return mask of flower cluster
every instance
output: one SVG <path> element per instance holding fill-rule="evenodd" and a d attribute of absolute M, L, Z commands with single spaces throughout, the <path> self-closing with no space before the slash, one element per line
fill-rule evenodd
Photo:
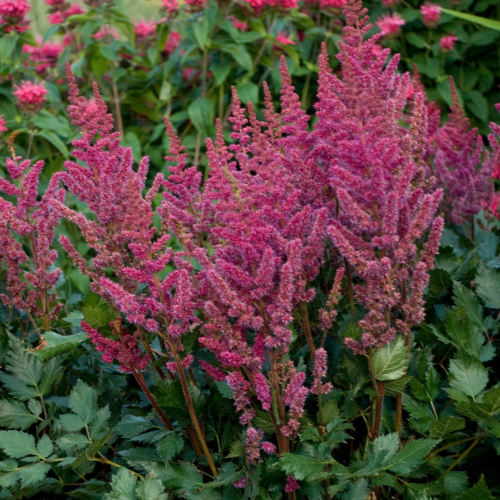
<path fill-rule="evenodd" d="M 14 85 L 16 90 L 12 93 L 16 98 L 19 108 L 24 111 L 31 114 L 39 112 L 42 108 L 46 100 L 46 96 L 48 92 L 43 83 L 28 81 L 24 81 L 19 85 Z"/>
<path fill-rule="evenodd" d="M 38 187 L 39 177 L 44 165 L 41 160 L 32 165 L 30 160 L 24 160 L 15 154 L 13 145 L 14 135 L 9 139 L 9 148 L 13 157 L 6 160 L 6 168 L 12 182 L 0 177 L 0 192 L 17 199 L 16 205 L 0 197 L 0 264 L 7 268 L 6 283 L 6 293 L 0 297 L 5 305 L 12 305 L 27 313 L 36 331 L 40 332 L 35 321 L 38 317 L 44 321 L 44 330 L 49 332 L 51 320 L 56 319 L 63 304 L 57 301 L 54 288 L 61 274 L 61 270 L 53 267 L 58 255 L 52 247 L 54 232 L 60 218 L 50 206 L 53 198 L 63 202 L 65 193 L 55 187 L 55 183 L 50 184 L 41 200 L 38 200 Z M 19 236 L 27 242 L 31 256 L 23 250 L 23 246 L 18 240 Z"/>
<path fill-rule="evenodd" d="M 399 125 L 406 102 L 410 81 L 409 75 L 396 75 L 397 55 L 385 66 L 389 52 L 386 48 L 375 56 L 374 47 L 380 34 L 364 42 L 362 36 L 370 29 L 359 1 L 351 1 L 346 10 L 347 25 L 339 56 L 343 77 L 340 81 L 330 70 L 325 49 L 320 57 L 319 101 L 316 106 L 318 119 L 314 132 L 318 142 L 314 150 L 315 159 L 325 166 L 337 201 L 336 211 L 328 231 L 334 245 L 362 282 L 355 286 L 356 297 L 368 312 L 363 320 L 359 322 L 362 332 L 361 339 L 346 339 L 346 343 L 357 352 L 389 343 L 398 331 L 408 334 L 411 327 L 423 320 L 423 293 L 439 242 L 443 222 L 434 216 L 442 195 L 441 190 L 433 190 L 422 184 L 425 168 L 425 143 L 427 139 L 427 111 L 422 94 L 415 98 L 409 131 L 402 130 Z M 419 255 L 417 243 L 431 225 L 431 236 L 425 251 Z"/>
<path fill-rule="evenodd" d="M 49 21 L 52 25 L 65 23 L 64 22 L 71 16 L 80 14 L 84 14 L 84 10 L 77 4 L 72 4 L 64 0 L 45 0 L 45 2 L 49 7 L 48 15 L 47 16 Z"/>
<path fill-rule="evenodd" d="M 488 204 L 493 194 L 493 183 L 491 177 L 493 173 L 495 162 L 488 153 L 484 152 L 483 141 L 476 128 L 471 128 L 469 119 L 465 115 L 463 109 L 460 105 L 453 78 L 450 82 L 453 102 L 449 119 L 436 133 L 435 138 L 437 148 L 434 161 L 434 172 L 439 184 L 444 187 L 445 196 L 442 204 L 442 208 L 451 221 L 458 224 L 472 221 L 474 216 Z"/>
<path fill-rule="evenodd" d="M 13 29 L 18 32 L 22 32 L 29 28 L 29 22 L 25 17 L 30 10 L 29 4 L 27 0 L 0 0 L 0 28 L 3 24 L 7 32 L 11 31 Z"/>
<path fill-rule="evenodd" d="M 55 68 L 57 65 L 58 59 L 63 50 L 63 46 L 56 42 L 48 42 L 42 43 L 40 38 L 38 41 L 38 46 L 26 45 L 23 46 L 23 53 L 29 54 L 30 60 L 34 63 L 36 71 L 39 75 L 45 75 L 50 68 Z"/>

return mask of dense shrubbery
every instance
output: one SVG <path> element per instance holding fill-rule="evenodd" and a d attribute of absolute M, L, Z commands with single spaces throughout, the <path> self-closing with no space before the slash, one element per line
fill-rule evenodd
<path fill-rule="evenodd" d="M 500 491 L 497 467 L 500 444 L 500 390 L 496 349 L 500 304 L 497 204 L 492 177 L 500 166 L 500 127 L 492 122 L 488 148 L 466 117 L 453 82 L 425 95 L 423 83 L 432 84 L 430 54 L 412 54 L 424 75 L 397 72 L 399 58 L 379 44 L 399 44 L 372 33 L 359 1 L 350 0 L 340 17 L 341 2 L 306 6 L 314 16 L 293 10 L 294 5 L 252 4 L 256 14 L 248 18 L 248 4 L 202 5 L 192 2 L 177 12 L 175 4 L 164 2 L 166 19 L 154 27 L 143 24 L 135 28 L 110 2 L 91 2 L 92 14 L 78 13 L 63 1 L 48 1 L 55 26 L 46 37 L 66 30 L 67 47 L 28 48 L 36 68 L 22 62 L 20 44 L 30 42 L 21 0 L 0 2 L 4 23 L 1 45 L 11 51 L 1 67 L 10 137 L 2 143 L 6 157 L 0 180 L 1 337 L 0 482 L 2 498 L 234 499 L 488 499 Z M 458 78 L 466 106 L 486 125 L 488 116 Z M 452 105 L 445 121 L 432 98 L 439 94 Z M 434 31 L 439 11 L 425 5 L 425 21 Z M 442 59 L 436 79 L 453 70 L 452 59 Z M 288 44 L 286 36 L 302 30 L 305 38 L 295 45 Z M 149 126 L 160 119 L 165 105 L 166 123 Z M 233 26 L 245 19 L 253 30 Z M 94 77 L 93 98 L 85 93 Z M 45 81 L 26 80 L 34 72 Z"/>

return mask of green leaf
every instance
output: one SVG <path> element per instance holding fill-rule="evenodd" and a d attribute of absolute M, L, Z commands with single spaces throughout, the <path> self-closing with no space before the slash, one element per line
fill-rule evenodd
<path fill-rule="evenodd" d="M 204 487 L 203 477 L 201 475 L 193 464 L 183 462 L 181 463 L 168 465 L 161 473 L 160 479 L 162 480 L 165 487 L 175 493 L 178 491 L 187 492 L 202 488 Z"/>
<path fill-rule="evenodd" d="M 367 499 L 369 495 L 369 484 L 367 479 L 365 478 L 355 482 L 350 485 L 347 491 L 342 497 L 343 500 L 356 500 Z"/>
<path fill-rule="evenodd" d="M 38 452 L 35 444 L 35 440 L 33 436 L 23 432 L 11 430 L 12 431 L 0 431 L 0 446 L 7 455 L 13 458 L 21 458 L 30 455 L 38 456 Z"/>
<path fill-rule="evenodd" d="M 474 323 L 481 328 L 484 329 L 483 318 L 483 309 L 479 301 L 473 291 L 467 288 L 455 280 L 453 289 L 454 293 L 454 300 L 456 305 L 464 308 L 468 318 Z"/>
<path fill-rule="evenodd" d="M 81 417 L 77 415 L 73 414 L 66 414 L 59 417 L 61 424 L 67 431 L 74 432 L 78 431 L 84 428 L 85 423 Z"/>
<path fill-rule="evenodd" d="M 445 13 L 472 23 L 478 24 L 485 27 L 493 30 L 500 31 L 500 22 L 492 19 L 485 18 L 478 16 L 462 12 L 452 10 L 440 7 L 441 11 Z"/>
<path fill-rule="evenodd" d="M 251 82 L 239 84 L 236 87 L 237 93 L 239 98 L 244 105 L 246 105 L 250 102 L 255 105 L 258 101 L 259 91 L 259 87 L 255 83 Z"/>
<path fill-rule="evenodd" d="M 63 371 L 61 365 L 61 358 L 54 358 L 48 362 L 44 362 L 42 372 L 42 377 L 39 386 L 40 392 L 44 395 L 48 393 L 51 389 L 51 387 L 55 382 L 61 375 Z"/>
<path fill-rule="evenodd" d="M 69 158 L 69 152 L 66 145 L 58 135 L 53 132 L 49 130 L 40 130 L 36 135 L 44 138 L 52 144 L 66 159 Z"/>
<path fill-rule="evenodd" d="M 223 397 L 229 399 L 233 399 L 233 390 L 231 389 L 226 381 L 216 381 L 215 383 L 217 387 L 218 390 Z"/>
<path fill-rule="evenodd" d="M 95 391 L 81 380 L 78 380 L 69 397 L 69 408 L 75 413 L 81 417 L 86 424 L 89 424 L 95 416 L 97 411 L 97 395 Z"/>
<path fill-rule="evenodd" d="M 426 40 L 422 37 L 413 32 L 408 32 L 405 36 L 406 41 L 412 45 L 413 45 L 419 48 L 424 48 L 428 45 L 427 44 Z"/>
<path fill-rule="evenodd" d="M 141 479 L 136 489 L 137 500 L 168 500 L 168 494 L 164 490 L 163 484 L 160 480 L 149 477 L 144 478 L 146 479 Z"/>
<path fill-rule="evenodd" d="M 410 375 L 404 375 L 398 379 L 392 380 L 387 382 L 385 388 L 385 394 L 388 396 L 395 396 L 403 392 L 404 392 L 406 385 L 414 378 Z"/>
<path fill-rule="evenodd" d="M 216 479 L 210 483 L 206 485 L 209 488 L 215 488 L 221 486 L 229 485 L 240 479 L 242 475 L 242 471 L 237 471 L 233 462 L 227 462 L 219 469 L 219 473 Z"/>
<path fill-rule="evenodd" d="M 325 470 L 325 465 L 330 465 L 336 463 L 333 461 L 321 461 L 309 457 L 288 453 L 283 453 L 278 466 L 288 475 L 294 476 L 295 479 L 312 481 L 316 478 L 322 476 Z"/>
<path fill-rule="evenodd" d="M 459 495 L 463 493 L 467 490 L 468 486 L 468 480 L 466 472 L 450 471 L 443 479 L 443 484 L 444 492 L 448 495 Z"/>
<path fill-rule="evenodd" d="M 51 468 L 49 464 L 43 462 L 39 462 L 28 466 L 23 468 L 18 471 L 19 477 L 24 487 L 34 485 L 42 481 L 45 477 L 48 472 Z"/>
<path fill-rule="evenodd" d="M 465 353 L 461 353 L 455 358 L 450 360 L 449 371 L 449 383 L 451 387 L 463 392 L 474 399 L 478 395 L 484 390 L 488 382 L 488 372 L 481 362 L 474 357 Z"/>
<path fill-rule="evenodd" d="M 74 328 L 79 327 L 81 327 L 81 322 L 84 318 L 83 314 L 79 311 L 73 311 L 66 317 L 62 319 L 65 321 L 71 324 Z M 74 295 L 78 295 L 80 294 L 76 294 Z"/>
<path fill-rule="evenodd" d="M 340 416 L 340 411 L 338 405 L 334 399 L 329 399 L 322 407 L 323 424 L 325 425 L 329 423 Z"/>
<path fill-rule="evenodd" d="M 30 412 L 22 402 L 16 401 L 0 400 L 0 425 L 6 427 L 13 429 L 26 429 L 39 420 L 38 416 Z"/>
<path fill-rule="evenodd" d="M 72 351 L 76 349 L 78 345 L 79 345 L 88 339 L 88 335 L 84 332 L 72 335 L 64 336 L 58 334 L 54 332 L 45 332 L 42 338 L 48 343 L 41 349 L 33 352 L 32 354 L 43 361 L 49 360 L 58 355 Z"/>
<path fill-rule="evenodd" d="M 226 44 L 219 49 L 232 56 L 238 65 L 250 72 L 253 68 L 253 62 L 251 57 L 244 45 L 234 45 Z"/>
<path fill-rule="evenodd" d="M 490 417 L 486 406 L 480 403 L 460 401 L 456 406 L 457 411 L 462 415 L 463 415 L 474 421 L 484 420 L 488 420 Z"/>
<path fill-rule="evenodd" d="M 476 283 L 475 290 L 478 296 L 482 299 L 485 306 L 494 309 L 500 309 L 500 273 L 494 271 L 490 269 L 482 262 L 480 262 L 478 272 L 475 279 Z"/>
<path fill-rule="evenodd" d="M 422 465 L 424 458 L 429 454 L 432 449 L 440 441 L 436 439 L 419 439 L 417 440 L 409 441 L 402 450 L 398 452 L 391 464 L 390 470 L 397 474 L 407 475 L 414 469 Z"/>
<path fill-rule="evenodd" d="M 206 98 L 198 98 L 189 105 L 187 111 L 188 115 L 196 130 L 209 137 L 213 122 L 213 109 L 212 102 Z"/>
<path fill-rule="evenodd" d="M 483 397 L 482 402 L 485 406 L 488 412 L 492 415 L 500 411 L 500 386 L 491 389 L 485 393 Z"/>
<path fill-rule="evenodd" d="M 453 282 L 452 277 L 448 271 L 438 268 L 436 268 L 430 271 L 429 289 L 434 293 L 438 295 L 446 291 L 453 286 Z"/>
<path fill-rule="evenodd" d="M 44 458 L 45 458 L 49 457 L 52 453 L 54 449 L 54 447 L 52 441 L 48 435 L 44 435 L 38 442 L 37 444 L 37 448 L 40 455 Z"/>
<path fill-rule="evenodd" d="M 448 434 L 464 428 L 465 426 L 465 420 L 458 417 L 454 417 L 450 416 L 441 419 L 435 422 L 430 429 L 429 432 L 430 435 L 435 438 L 442 439 Z"/>
<path fill-rule="evenodd" d="M 171 432 L 168 436 L 164 438 L 157 443 L 157 450 L 158 452 L 165 462 L 168 462 L 183 449 L 184 445 L 184 441 L 176 432 Z"/>
<path fill-rule="evenodd" d="M 112 492 L 107 494 L 103 497 L 107 500 L 136 500 L 135 492 L 137 483 L 137 477 L 130 471 L 122 467 L 112 478 L 111 485 Z"/>
<path fill-rule="evenodd" d="M 380 381 L 395 380 L 405 375 L 408 362 L 406 345 L 402 336 L 397 336 L 392 343 L 377 350 L 373 356 L 372 361 L 374 370 L 375 378 Z"/>
<path fill-rule="evenodd" d="M 482 475 L 479 481 L 473 488 L 468 490 L 462 495 L 460 500 L 495 500 L 490 491 L 487 487 L 483 476 Z"/>
<path fill-rule="evenodd" d="M 56 440 L 58 445 L 62 450 L 67 450 L 73 447 L 77 448 L 81 448 L 89 444 L 87 437 L 83 434 L 68 434 Z"/>
<path fill-rule="evenodd" d="M 472 90 L 465 93 L 464 94 L 466 101 L 467 108 L 480 120 L 486 123 L 488 122 L 489 110 L 489 106 L 487 101 L 481 92 L 477 90 Z"/>

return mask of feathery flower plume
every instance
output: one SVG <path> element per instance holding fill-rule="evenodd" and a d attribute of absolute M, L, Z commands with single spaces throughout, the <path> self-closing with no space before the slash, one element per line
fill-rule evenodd
<path fill-rule="evenodd" d="M 450 83 L 452 95 L 452 106 L 448 121 L 436 132 L 435 174 L 439 184 L 444 187 L 445 196 L 442 204 L 442 208 L 451 221 L 457 224 L 468 222 L 490 202 L 493 192 L 493 183 L 491 179 L 494 167 L 494 163 L 488 153 L 484 151 L 483 141 L 476 128 L 471 128 L 469 119 L 465 116 L 464 111 L 460 104 L 453 79 L 450 77 Z"/>
<path fill-rule="evenodd" d="M 428 136 L 426 110 L 422 98 L 412 112 L 412 125 L 407 133 L 399 125 L 406 102 L 410 78 L 408 74 L 396 75 L 396 69 L 399 59 L 397 55 L 385 66 L 389 51 L 384 49 L 375 57 L 374 48 L 381 34 L 363 42 L 363 36 L 370 28 L 360 1 L 350 0 L 345 10 L 346 22 L 344 40 L 338 57 L 342 65 L 342 81 L 334 76 L 329 68 L 325 47 L 320 57 L 318 120 L 313 131 L 317 141 L 312 153 L 328 170 L 337 205 L 328 231 L 334 245 L 362 282 L 355 287 L 356 298 L 369 311 L 359 324 L 362 330 L 361 339 L 346 339 L 346 344 L 356 352 L 363 352 L 370 347 L 381 346 L 391 341 L 398 331 L 409 333 L 411 327 L 423 317 L 422 296 L 436 247 L 442 225 L 433 220 L 442 195 L 440 189 L 425 193 L 422 181 L 424 170 L 424 145 Z M 418 253 L 417 243 L 432 224 L 431 236 L 426 251 Z M 397 312 L 404 312 L 404 319 L 393 320 Z"/>

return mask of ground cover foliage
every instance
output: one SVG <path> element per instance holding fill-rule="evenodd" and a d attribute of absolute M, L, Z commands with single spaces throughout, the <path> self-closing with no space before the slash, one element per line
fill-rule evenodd
<path fill-rule="evenodd" d="M 65 32 L 76 37 L 55 57 L 24 64 L 21 46 L 31 41 L 21 2 L 2 2 L 2 47 L 12 49 L 1 62 L 4 124 L 0 209 L 1 306 L 0 498 L 213 499 L 493 499 L 500 491 L 497 466 L 500 449 L 500 389 L 497 354 L 500 302 L 498 199 L 493 186 L 500 164 L 499 126 L 488 121 L 494 88 L 483 86 L 499 72 L 488 51 L 465 72 L 483 74 L 469 89 L 456 71 L 458 58 L 494 43 L 494 23 L 485 31 L 465 20 L 447 26 L 451 19 L 389 1 L 384 6 L 399 9 L 412 31 L 396 23 L 392 38 L 374 32 L 359 1 L 311 5 L 305 14 L 290 4 L 165 4 L 165 19 L 141 41 L 139 33 L 111 2 L 87 2 L 90 12 L 68 14 L 69 4 L 47 1 L 56 22 L 45 38 Z M 438 57 L 434 38 L 439 29 L 469 42 Z M 180 44 L 166 56 L 163 47 L 176 26 L 183 26 Z M 493 5 L 485 1 L 461 6 L 483 15 Z M 230 13 L 251 25 L 248 31 L 222 20 Z M 305 32 L 301 45 L 286 42 L 296 30 Z M 423 48 L 415 41 L 423 29 L 432 34 Z M 44 86 L 20 80 L 35 74 L 45 79 Z M 181 71 L 191 66 L 201 71 L 181 80 Z M 272 32 L 289 29 L 281 43 Z M 389 48 L 403 50 L 402 62 Z M 124 30 L 117 39 L 109 26 Z M 437 75 L 428 71 L 439 60 Z"/>

